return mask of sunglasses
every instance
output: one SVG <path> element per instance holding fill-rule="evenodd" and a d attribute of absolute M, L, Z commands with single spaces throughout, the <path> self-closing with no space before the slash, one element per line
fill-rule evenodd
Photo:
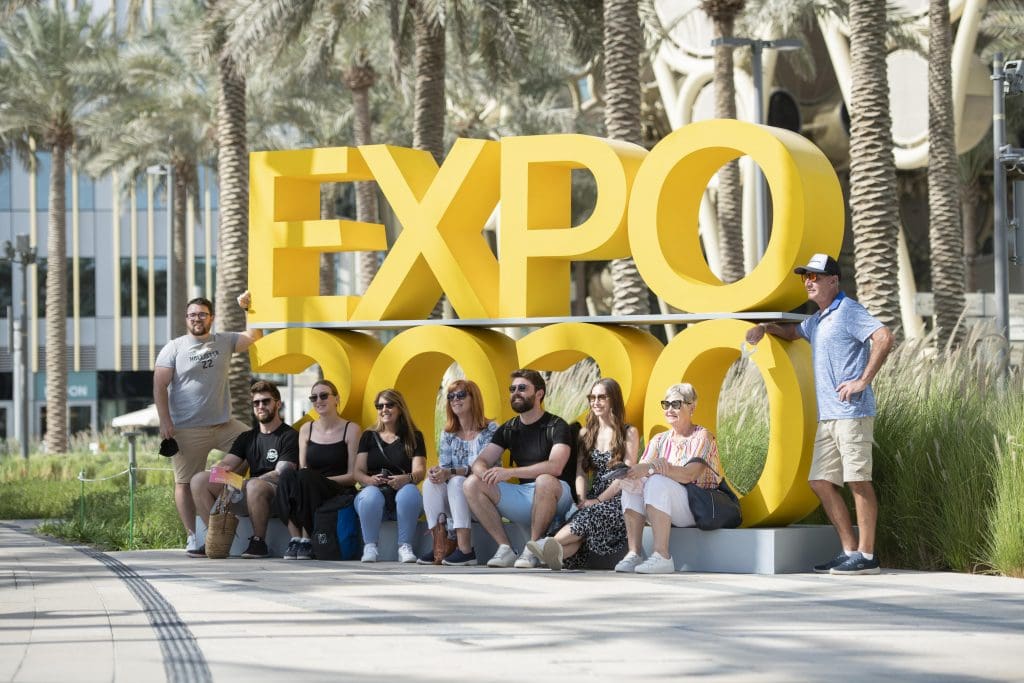
<path fill-rule="evenodd" d="M 185 316 L 189 320 L 205 320 L 210 317 L 210 313 L 190 313 Z"/>
<path fill-rule="evenodd" d="M 326 401 L 332 394 L 329 392 L 321 392 L 319 393 L 311 394 L 309 397 L 310 402 L 314 403 L 318 401 Z"/>
<path fill-rule="evenodd" d="M 252 407 L 255 408 L 260 407 L 264 405 L 271 405 L 275 399 L 272 398 L 263 398 L 259 399 L 252 399 Z"/>
<path fill-rule="evenodd" d="M 590 394 L 586 397 L 589 403 L 605 403 L 608 399 L 608 394 Z"/>
<path fill-rule="evenodd" d="M 829 277 L 829 275 L 809 272 L 801 274 L 800 276 L 803 282 L 816 282 L 820 279 L 825 277 Z"/>
<path fill-rule="evenodd" d="M 509 394 L 520 393 L 526 393 L 531 386 L 528 384 L 514 384 L 509 386 Z"/>
<path fill-rule="evenodd" d="M 375 404 L 375 406 L 378 411 L 386 409 L 392 409 L 396 407 L 397 403 L 389 402 L 382 401 Z"/>
<path fill-rule="evenodd" d="M 663 410 L 667 410 L 670 408 L 676 410 L 680 409 L 684 405 L 690 405 L 690 402 L 679 400 L 673 400 L 671 401 L 663 400 L 659 403 Z"/>
<path fill-rule="evenodd" d="M 468 391 L 464 390 L 458 390 L 460 391 L 449 392 L 447 395 L 447 400 L 450 402 L 454 400 L 462 400 L 466 399 L 468 395 Z"/>

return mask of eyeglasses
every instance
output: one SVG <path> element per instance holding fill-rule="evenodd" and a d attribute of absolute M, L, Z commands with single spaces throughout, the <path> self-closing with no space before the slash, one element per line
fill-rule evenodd
<path fill-rule="evenodd" d="M 188 313 L 185 317 L 189 320 L 205 320 L 210 317 L 210 313 L 201 312 L 199 313 Z"/>
<path fill-rule="evenodd" d="M 586 396 L 589 403 L 605 403 L 608 399 L 608 394 L 590 394 Z"/>
<path fill-rule="evenodd" d="M 660 404 L 663 410 L 667 410 L 670 408 L 676 410 L 680 409 L 684 405 L 690 405 L 691 402 L 679 400 L 674 400 L 670 401 L 662 400 Z"/>
<path fill-rule="evenodd" d="M 531 386 L 528 384 L 514 384 L 509 386 L 509 394 L 520 393 L 526 393 Z"/>
<path fill-rule="evenodd" d="M 808 272 L 801 274 L 801 278 L 803 282 L 816 282 L 820 279 L 825 277 L 829 277 L 829 274 Z"/>
<path fill-rule="evenodd" d="M 318 401 L 325 401 L 333 395 L 329 392 L 319 392 L 321 393 L 316 393 L 309 396 L 310 402 L 314 403 Z"/>
<path fill-rule="evenodd" d="M 264 405 L 271 405 L 275 399 L 272 398 L 262 398 L 258 399 L 252 399 L 252 407 L 256 408 L 260 407 Z"/>
<path fill-rule="evenodd" d="M 468 395 L 468 391 L 464 390 L 460 390 L 456 391 L 447 393 L 447 400 L 450 402 L 454 400 L 462 400 L 466 399 Z"/>
<path fill-rule="evenodd" d="M 397 403 L 389 402 L 382 401 L 374 405 L 378 411 L 386 409 L 392 409 L 396 407 Z"/>

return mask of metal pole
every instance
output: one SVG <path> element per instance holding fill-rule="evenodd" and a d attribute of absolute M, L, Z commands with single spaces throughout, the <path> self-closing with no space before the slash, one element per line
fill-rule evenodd
<path fill-rule="evenodd" d="M 134 548 L 134 499 L 136 487 L 136 472 L 137 468 L 136 455 L 136 432 L 127 432 L 129 467 L 128 466 L 129 485 L 129 549 Z"/>
<path fill-rule="evenodd" d="M 993 128 L 994 218 L 993 233 L 994 255 L 994 283 L 997 331 L 1008 341 L 1009 323 L 1007 218 L 1006 201 L 1006 176 L 999 157 L 1001 148 L 1005 143 L 1004 79 L 1002 54 L 997 52 L 993 59 Z M 1005 352 L 1001 351 L 1001 367 L 1007 368 Z"/>
<path fill-rule="evenodd" d="M 16 386 L 20 386 L 20 396 L 19 431 L 22 436 L 20 440 L 20 454 L 23 459 L 29 459 L 29 446 L 30 438 L 29 419 L 31 407 L 29 400 L 29 361 L 27 337 L 28 326 L 27 297 L 28 282 L 27 273 L 27 264 L 28 250 L 20 248 L 28 241 L 20 239 L 27 236 L 18 235 L 17 242 L 21 254 L 19 263 L 21 272 L 20 313 L 20 329 L 16 335 L 18 348 L 16 351 L 20 373 L 20 377 L 15 378 Z"/>
<path fill-rule="evenodd" d="M 1024 180 L 1016 180 L 1012 182 L 1013 219 L 1011 219 L 1015 227 L 1014 232 L 1015 244 L 1015 257 L 1014 264 L 1020 266 L 1024 258 Z"/>
<path fill-rule="evenodd" d="M 754 168 L 756 221 L 757 229 L 757 249 L 759 258 L 764 256 L 769 239 L 767 222 L 765 177 L 759 166 L 755 164 Z M 755 96 L 754 117 L 754 123 L 760 125 L 764 123 L 763 98 L 763 77 L 762 52 L 764 45 L 763 41 L 751 40 L 753 83 Z"/>
<path fill-rule="evenodd" d="M 174 286 L 175 282 L 174 273 L 175 269 L 173 212 L 174 190 L 174 183 L 173 168 L 171 164 L 166 164 L 167 190 L 167 253 L 168 257 L 167 272 L 167 341 L 174 339 L 173 327 L 174 316 L 178 313 L 174 309 Z"/>

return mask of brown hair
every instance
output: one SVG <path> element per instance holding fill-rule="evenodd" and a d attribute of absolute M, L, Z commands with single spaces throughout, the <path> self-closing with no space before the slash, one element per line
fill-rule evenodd
<path fill-rule="evenodd" d="M 393 388 L 380 391 L 373 400 L 375 405 L 382 400 L 393 403 L 398 407 L 400 412 L 396 427 L 396 433 L 402 440 L 407 457 L 411 459 L 415 456 L 417 441 L 416 433 L 417 429 L 408 410 L 407 405 L 402 394 Z M 378 414 L 377 421 L 371 429 L 378 433 L 383 427 Z"/>
<path fill-rule="evenodd" d="M 329 388 L 331 395 L 336 397 L 340 396 L 336 386 L 332 381 L 324 379 L 320 379 L 311 386 L 311 395 L 317 386 L 326 386 Z M 337 405 L 335 411 L 340 417 L 340 405 Z"/>
<path fill-rule="evenodd" d="M 546 383 L 542 374 L 535 370 L 527 368 L 522 368 L 514 371 L 510 374 L 510 379 L 521 378 L 526 380 L 531 383 L 536 390 L 543 391 L 546 398 Z"/>
<path fill-rule="evenodd" d="M 276 385 L 272 382 L 264 380 L 257 380 L 250 385 L 250 396 L 254 395 L 258 393 L 268 393 L 272 395 L 277 403 L 281 401 L 280 393 Z"/>
<path fill-rule="evenodd" d="M 613 430 L 613 435 L 611 451 L 612 455 L 609 465 L 622 463 L 625 455 L 626 436 L 629 426 L 624 422 L 625 416 L 624 400 L 620 386 L 617 381 L 611 378 L 601 378 L 593 385 L 592 389 L 599 386 L 603 388 L 608 396 L 608 405 L 609 409 L 607 419 Z M 578 456 L 582 461 L 584 471 L 590 473 L 593 469 L 593 463 L 590 454 L 596 443 L 600 424 L 599 420 L 591 410 L 587 417 L 585 430 L 580 436 L 580 451 Z"/>
<path fill-rule="evenodd" d="M 464 389 L 472 400 L 470 415 L 471 425 L 462 425 L 458 417 L 454 412 L 446 396 L 445 410 L 446 414 L 445 432 L 454 433 L 463 428 L 481 430 L 490 422 L 483 414 L 483 399 L 478 385 L 471 380 L 457 379 L 447 385 L 446 393 Z"/>

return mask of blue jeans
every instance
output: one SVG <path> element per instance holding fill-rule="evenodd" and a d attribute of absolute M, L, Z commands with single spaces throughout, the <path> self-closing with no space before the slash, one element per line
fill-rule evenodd
<path fill-rule="evenodd" d="M 378 543 L 381 524 L 385 519 L 394 520 L 397 516 L 385 511 L 385 496 L 375 485 L 363 488 L 356 496 L 354 505 L 359 518 L 364 543 Z M 418 519 L 422 511 L 422 496 L 416 485 L 408 484 L 397 491 L 396 500 L 399 544 L 413 544 Z"/>

